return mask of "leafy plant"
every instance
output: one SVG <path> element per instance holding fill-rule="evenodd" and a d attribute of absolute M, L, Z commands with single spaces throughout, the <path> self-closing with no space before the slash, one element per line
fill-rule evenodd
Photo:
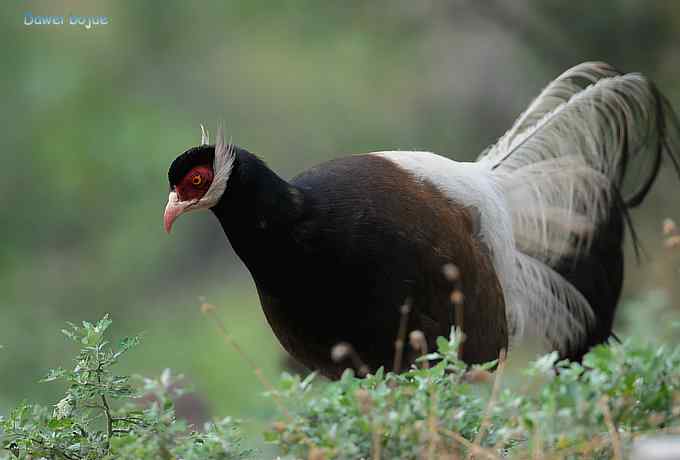
<path fill-rule="evenodd" d="M 79 326 L 72 324 L 61 332 L 81 347 L 72 370 L 60 368 L 50 370 L 43 382 L 64 382 L 67 386 L 64 397 L 51 408 L 25 402 L 0 421 L 0 438 L 2 445 L 13 457 L 21 459 L 40 458 L 73 460 L 98 459 L 244 459 L 253 453 L 241 448 L 235 423 L 230 417 L 206 424 L 202 432 L 190 430 L 186 423 L 175 419 L 172 400 L 182 391 L 177 389 L 178 379 L 167 370 L 157 379 L 131 378 L 114 374 L 112 368 L 124 355 L 139 343 L 139 337 L 124 338 L 115 349 L 104 337 L 112 321 L 106 316 L 95 324 L 84 322 Z M 140 402 L 142 395 L 148 401 L 145 408 Z"/>
<path fill-rule="evenodd" d="M 680 348 L 659 347 L 632 340 L 595 347 L 580 364 L 560 361 L 554 352 L 539 358 L 524 371 L 524 384 L 515 389 L 502 387 L 505 359 L 470 368 L 458 358 L 463 335 L 453 330 L 449 339 L 439 338 L 436 352 L 428 353 L 427 345 L 415 347 L 419 334 L 411 334 L 412 346 L 424 352 L 416 365 L 401 375 L 380 371 L 359 379 L 349 369 L 338 382 L 317 382 L 314 373 L 306 378 L 284 374 L 276 387 L 262 377 L 263 384 L 281 412 L 281 417 L 264 436 L 266 440 L 276 445 L 282 454 L 293 458 L 326 459 L 347 459 L 478 458 L 622 458 L 636 437 L 651 433 L 667 432 L 680 433 Z M 0 458 L 80 460 L 119 459 L 246 459 L 255 454 L 241 447 L 237 424 L 230 418 L 213 421 L 197 431 L 175 417 L 172 400 L 182 392 L 177 384 L 182 378 L 165 371 L 156 380 L 115 375 L 112 369 L 120 359 L 140 342 L 138 337 L 123 339 L 115 348 L 104 338 L 112 322 L 106 317 L 94 324 L 72 325 L 62 332 L 81 347 L 72 369 L 51 369 L 43 381 L 66 383 L 65 396 L 50 408 L 24 402 L 0 420 L 0 442 L 6 453 Z M 220 330 L 229 344 L 236 346 L 220 322 Z"/>
<path fill-rule="evenodd" d="M 454 458 L 466 454 L 479 458 L 528 458 L 537 453 L 543 458 L 620 458 L 636 436 L 651 432 L 667 431 L 680 432 L 680 348 L 655 347 L 634 341 L 598 346 L 587 354 L 582 364 L 559 361 L 555 352 L 536 360 L 525 372 L 526 383 L 521 391 L 500 387 L 504 361 L 468 368 L 458 357 L 461 336 L 453 331 L 449 340 L 439 338 L 437 352 L 421 357 L 421 365 L 399 375 L 380 371 L 361 380 L 348 370 L 338 382 L 316 385 L 312 377 L 302 380 L 296 376 L 285 375 L 274 395 L 287 406 L 289 415 L 277 422 L 266 436 L 284 452 L 303 459 L 313 453 L 320 458 L 352 459 L 357 458 Z M 488 372 L 497 364 L 495 377 Z"/>

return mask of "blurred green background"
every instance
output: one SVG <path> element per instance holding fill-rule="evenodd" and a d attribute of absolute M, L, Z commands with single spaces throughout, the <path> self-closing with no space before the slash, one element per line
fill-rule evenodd
<path fill-rule="evenodd" d="M 605 60 L 624 70 L 644 72 L 658 83 L 676 109 L 680 109 L 680 3 L 662 1 L 398 1 L 93 2 L 4 2 L 0 8 L 0 77 L 2 133 L 0 141 L 0 314 L 0 414 L 23 398 L 50 404 L 61 389 L 37 382 L 49 366 L 66 365 L 75 350 L 58 332 L 65 321 L 95 320 L 110 311 L 116 335 L 144 333 L 144 342 L 120 371 L 157 375 L 166 366 L 187 376 L 213 415 L 235 415 L 256 428 L 275 411 L 252 372 L 225 344 L 198 309 L 201 295 L 213 303 L 237 340 L 273 380 L 281 370 L 282 352 L 265 321 L 251 280 L 210 213 L 198 213 L 179 219 L 171 237 L 162 232 L 162 213 L 167 197 L 167 168 L 176 155 L 200 141 L 200 122 L 212 129 L 223 120 L 233 141 L 262 156 L 281 176 L 288 177 L 319 162 L 342 155 L 382 149 L 426 149 L 460 159 L 472 159 L 499 136 L 546 83 L 571 65 L 587 60 Z M 671 317 L 678 293 L 678 257 L 664 249 L 660 228 L 663 217 L 680 217 L 679 183 L 667 166 L 644 206 L 633 213 L 645 250 L 640 266 L 629 256 L 624 302 L 617 326 L 620 335 L 635 334 L 658 337 L 662 320 Z M 75 26 L 25 26 L 24 15 L 108 15 L 110 24 L 88 30 Z"/>

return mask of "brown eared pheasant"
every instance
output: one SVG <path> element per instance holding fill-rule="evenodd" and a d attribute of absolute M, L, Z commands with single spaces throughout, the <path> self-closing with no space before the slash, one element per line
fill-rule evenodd
<path fill-rule="evenodd" d="M 669 160 L 679 172 L 680 126 L 670 104 L 651 81 L 637 73 L 623 74 L 605 63 L 584 63 L 568 70 L 550 83 L 495 145 L 485 150 L 475 162 L 460 162 L 427 151 L 382 151 L 339 158 L 309 169 L 291 180 L 284 180 L 246 149 L 225 142 L 221 131 L 212 146 L 204 131 L 201 145 L 188 149 L 174 160 L 169 170 L 170 194 L 164 217 L 165 230 L 169 232 L 178 215 L 203 208 L 213 211 L 236 253 L 252 274 L 266 318 L 284 348 L 300 362 L 331 378 L 338 378 L 348 364 L 331 359 L 331 348 L 342 341 L 350 344 L 372 372 L 382 366 L 391 369 L 403 302 L 410 303 L 407 330 L 421 330 L 430 345 L 459 322 L 466 336 L 463 359 L 472 364 L 496 359 L 501 350 L 530 336 L 567 358 L 578 359 L 591 347 L 609 339 L 623 278 L 623 236 L 627 226 L 637 247 L 627 210 L 641 204 L 658 174 L 662 160 Z M 462 307 L 451 303 L 452 282 L 442 271 L 449 263 L 458 267 Z M 410 363 L 416 354 L 407 346 L 405 357 Z"/>

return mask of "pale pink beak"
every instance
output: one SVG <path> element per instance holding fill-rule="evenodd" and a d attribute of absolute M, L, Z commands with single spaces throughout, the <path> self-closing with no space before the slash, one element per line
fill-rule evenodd
<path fill-rule="evenodd" d="M 180 201 L 176 192 L 172 191 L 169 195 L 168 201 L 164 213 L 164 225 L 165 231 L 169 234 L 171 231 L 173 223 L 180 215 L 186 211 L 188 207 L 195 203 L 195 200 L 189 201 Z"/>

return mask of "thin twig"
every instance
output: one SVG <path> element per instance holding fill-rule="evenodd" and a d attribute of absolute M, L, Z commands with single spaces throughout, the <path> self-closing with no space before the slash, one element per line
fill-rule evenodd
<path fill-rule="evenodd" d="M 494 452 L 490 450 L 474 444 L 468 440 L 458 433 L 442 428 L 438 429 L 441 433 L 450 437 L 471 451 L 475 454 L 481 454 L 489 459 L 494 460 L 499 460 L 502 458 Z"/>
<path fill-rule="evenodd" d="M 500 449 L 502 449 L 505 442 L 505 438 L 501 436 L 499 436 L 496 442 L 493 447 L 493 450 L 496 451 L 500 451 Z"/>
<path fill-rule="evenodd" d="M 381 460 L 381 450 L 382 446 L 381 444 L 382 430 L 378 427 L 373 429 L 372 434 L 372 460 Z"/>
<path fill-rule="evenodd" d="M 539 429 L 539 425 L 537 423 L 535 426 L 533 438 L 532 459 L 535 460 L 539 460 L 543 457 L 542 448 L 542 442 Z"/>
<path fill-rule="evenodd" d="M 108 452 L 110 445 L 110 440 L 113 435 L 113 419 L 111 414 L 111 410 L 108 402 L 104 394 L 101 394 L 100 396 L 102 403 L 103 408 L 106 418 L 106 427 L 107 431 L 106 448 Z M 101 379 L 101 364 L 96 371 L 97 375 L 97 380 L 99 387 L 102 384 Z"/>
<path fill-rule="evenodd" d="M 271 395 L 277 407 L 300 434 L 304 443 L 310 448 L 310 452 L 317 447 L 310 438 L 303 432 L 297 429 L 294 423 L 295 421 L 279 397 L 274 387 L 271 383 L 264 375 L 261 369 L 256 365 L 254 360 L 250 358 L 235 340 L 231 336 L 228 332 L 222 320 L 215 314 L 216 306 L 204 302 L 201 306 L 201 312 L 206 316 L 210 316 L 217 327 L 218 331 L 226 343 L 236 351 L 240 356 L 253 370 L 260 383 Z"/>
<path fill-rule="evenodd" d="M 410 303 L 410 299 L 407 299 L 401 307 L 400 310 L 400 321 L 398 333 L 395 343 L 395 352 L 393 366 L 393 372 L 398 373 L 400 371 L 403 359 L 403 352 L 407 331 L 408 318 L 411 308 Z"/>
<path fill-rule="evenodd" d="M 331 351 L 331 359 L 337 363 L 341 363 L 349 358 L 352 363 L 352 367 L 360 377 L 365 377 L 370 372 L 370 368 L 365 364 L 359 355 L 351 344 L 347 342 L 340 342 L 333 347 Z"/>
<path fill-rule="evenodd" d="M 427 340 L 424 334 L 421 330 L 413 330 L 409 335 L 409 343 L 411 347 L 423 357 L 428 354 L 429 347 L 428 346 Z M 429 360 L 425 359 L 422 362 L 422 368 L 429 369 Z"/>
<path fill-rule="evenodd" d="M 464 299 L 459 281 L 457 281 L 457 286 L 451 295 L 451 298 L 455 315 L 455 323 L 462 336 L 459 344 L 458 353 L 459 359 L 463 360 L 465 342 L 464 321 Z"/>
<path fill-rule="evenodd" d="M 34 438 L 28 438 L 31 442 L 39 445 L 44 449 L 49 450 L 53 454 L 59 455 L 68 460 L 78 460 L 82 458 L 78 455 L 73 453 L 73 457 L 60 449 L 51 446 L 47 446 L 42 440 Z M 13 453 L 14 457 L 18 457 L 18 455 Z M 30 455 L 32 453 L 28 452 L 26 453 Z"/>
<path fill-rule="evenodd" d="M 612 444 L 613 454 L 615 460 L 622 460 L 623 456 L 621 444 L 621 440 L 619 434 L 612 417 L 608 404 L 608 399 L 606 396 L 598 402 L 599 405 L 603 413 L 606 425 L 607 425 L 610 435 Z"/>
<path fill-rule="evenodd" d="M 491 394 L 482 419 L 479 430 L 474 440 L 474 445 L 481 445 L 482 442 L 487 430 L 490 425 L 491 412 L 492 408 L 496 401 L 500 390 L 502 377 L 506 362 L 506 353 L 505 349 L 501 349 L 499 356 L 499 364 L 495 376 Z M 472 458 L 472 453 L 469 453 L 467 459 Z"/>
<path fill-rule="evenodd" d="M 439 422 L 436 412 L 437 402 L 437 395 L 434 389 L 434 385 L 430 384 L 430 406 L 428 418 L 428 430 L 429 434 L 428 443 L 427 460 L 434 460 L 438 448 L 439 442 L 438 428 Z"/>
<path fill-rule="evenodd" d="M 451 307 L 454 313 L 453 320 L 455 326 L 460 332 L 462 336 L 458 348 L 458 356 L 462 361 L 464 350 L 465 335 L 464 330 L 464 297 L 461 279 L 461 274 L 459 268 L 455 265 L 450 263 L 443 266 L 443 273 L 445 278 L 450 282 L 451 282 L 453 287 L 450 294 Z"/>
<path fill-rule="evenodd" d="M 439 423 L 436 412 L 437 401 L 437 397 L 434 386 L 431 383 L 428 389 L 429 397 L 428 426 L 428 439 L 427 460 L 434 460 L 438 445 L 438 434 L 437 432 Z M 410 345 L 415 351 L 420 353 L 422 357 L 426 356 L 429 350 L 427 340 L 423 332 L 419 330 L 414 330 L 409 335 L 409 339 Z M 424 369 L 429 369 L 429 361 L 426 359 L 421 362 Z"/>
<path fill-rule="evenodd" d="M 241 347 L 232 337 L 228 332 L 222 320 L 215 314 L 216 308 L 214 305 L 203 303 L 201 306 L 201 311 L 205 316 L 210 316 L 217 327 L 220 334 L 226 343 L 239 354 L 242 359 L 249 365 L 258 379 L 265 389 L 271 393 L 272 397 L 279 408 L 286 417 L 292 420 L 292 418 L 280 399 L 279 399 L 274 386 L 264 375 L 253 359 L 249 357 Z"/>
<path fill-rule="evenodd" d="M 140 418 L 130 417 L 112 417 L 112 421 L 115 422 L 127 422 L 127 423 L 135 425 L 139 427 L 146 427 L 147 425 L 144 420 Z"/>
<path fill-rule="evenodd" d="M 103 404 L 107 420 L 107 438 L 110 440 L 113 430 L 113 422 L 109 405 L 105 395 L 101 395 L 102 404 Z M 108 445 L 108 440 L 107 443 Z"/>

